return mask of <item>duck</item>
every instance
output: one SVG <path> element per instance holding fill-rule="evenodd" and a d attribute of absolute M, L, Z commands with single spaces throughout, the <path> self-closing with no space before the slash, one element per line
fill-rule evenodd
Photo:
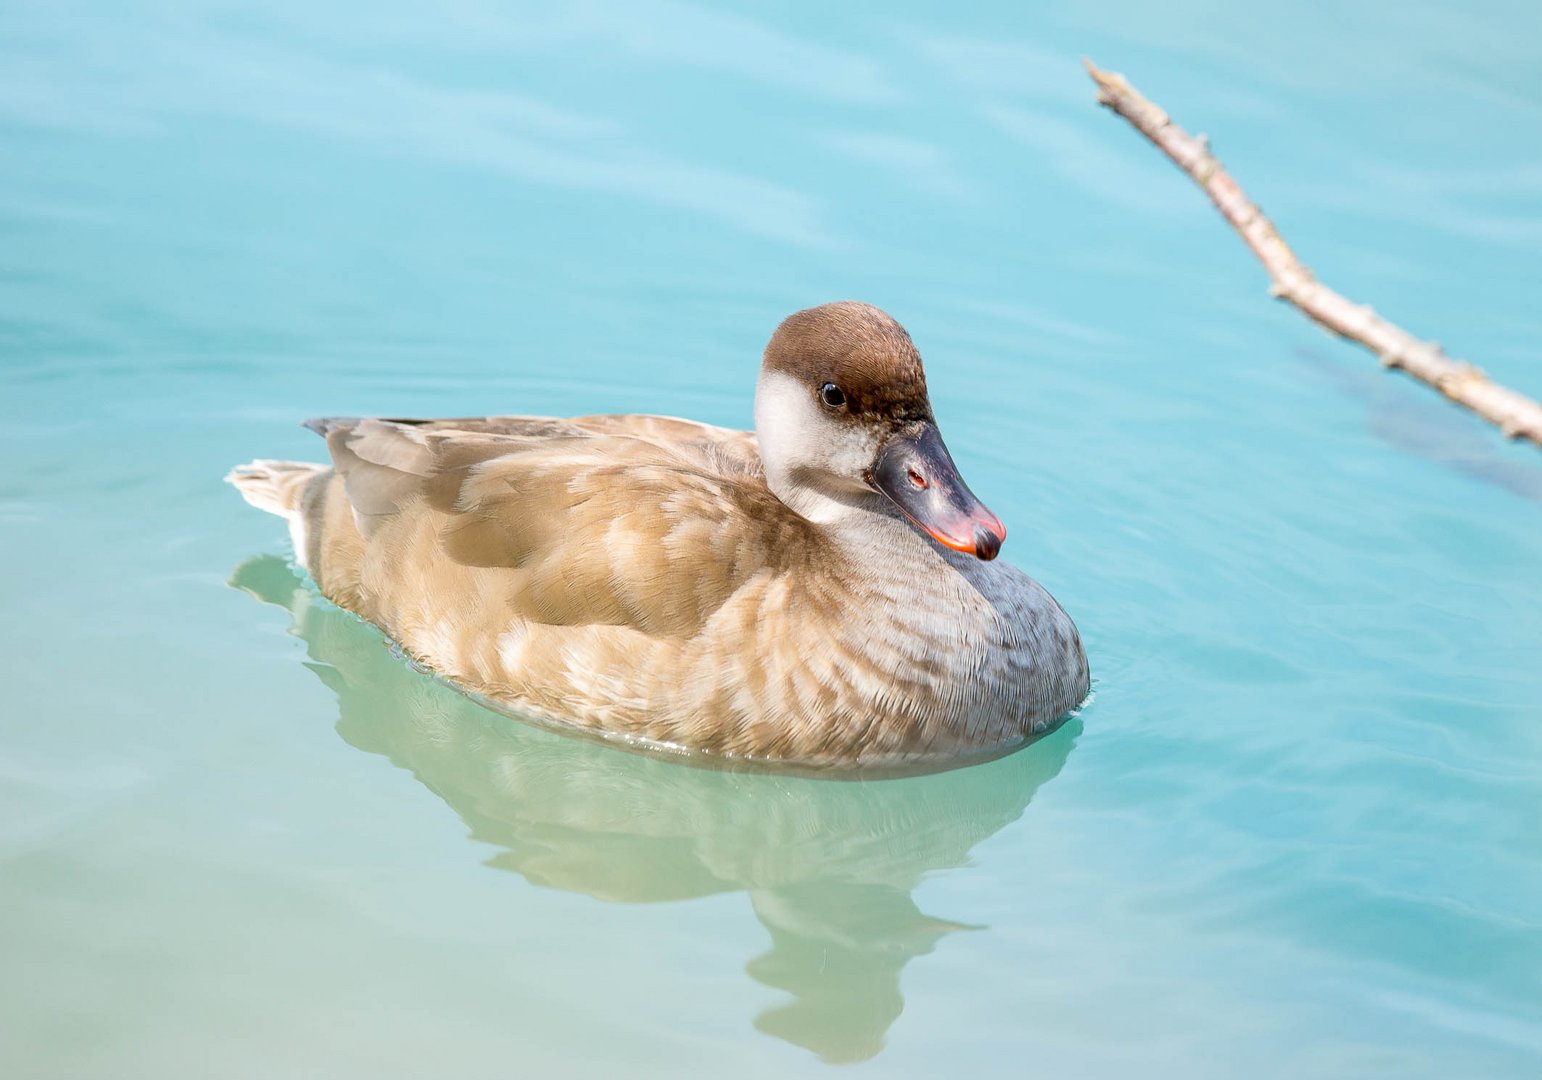
<path fill-rule="evenodd" d="M 764 351 L 755 392 L 753 433 L 657 415 L 511 416 L 447 419 L 328 417 L 305 422 L 326 441 L 331 464 L 261 459 L 235 468 L 226 478 L 250 504 L 287 520 L 296 560 L 326 599 L 377 626 L 410 660 L 483 704 L 511 715 L 639 748 L 711 759 L 814 769 L 934 769 L 1005 754 L 1056 728 L 1090 693 L 1089 665 L 1075 624 L 1049 593 L 1028 574 L 997 558 L 1007 529 L 966 485 L 943 440 L 930 401 L 920 354 L 900 322 L 871 304 L 845 300 L 795 312 L 779 324 Z"/>

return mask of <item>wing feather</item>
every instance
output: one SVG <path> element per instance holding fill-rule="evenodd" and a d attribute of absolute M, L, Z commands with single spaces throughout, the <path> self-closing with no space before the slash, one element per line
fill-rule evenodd
<path fill-rule="evenodd" d="M 497 417 L 435 421 L 330 419 L 311 423 L 326 439 L 361 533 L 370 541 L 389 522 L 416 529 L 426 515 L 435 515 L 440 558 L 483 570 L 505 571 L 514 614 L 545 625 L 622 625 L 655 637 L 693 635 L 741 585 L 760 570 L 783 566 L 805 549 L 794 535 L 810 527 L 766 489 L 752 434 L 663 417 L 604 416 L 562 420 L 540 417 Z"/>

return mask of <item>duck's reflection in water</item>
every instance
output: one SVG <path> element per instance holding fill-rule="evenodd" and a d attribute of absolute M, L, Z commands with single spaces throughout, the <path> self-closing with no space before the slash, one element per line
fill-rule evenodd
<path fill-rule="evenodd" d="M 284 559 L 266 555 L 243 563 L 231 584 L 289 611 L 311 657 L 310 667 L 338 695 L 342 738 L 409 770 L 460 814 L 474 838 L 499 848 L 487 864 L 520 874 L 533 883 L 617 902 L 671 901 L 742 889 L 771 937 L 771 947 L 746 965 L 751 977 L 792 997 L 755 1018 L 756 1028 L 836 1062 L 862 1061 L 878 1053 L 890 1026 L 903 1010 L 899 973 L 911 958 L 927 954 L 949 931 L 979 928 L 922 914 L 910 892 L 928 872 L 962 865 L 974 845 L 1020 817 L 1037 788 L 1060 771 L 1078 730 L 1076 721 L 1027 750 L 985 765 L 904 780 L 828 780 L 692 767 L 526 726 L 476 705 L 404 664 L 362 621 L 319 598 Z"/>

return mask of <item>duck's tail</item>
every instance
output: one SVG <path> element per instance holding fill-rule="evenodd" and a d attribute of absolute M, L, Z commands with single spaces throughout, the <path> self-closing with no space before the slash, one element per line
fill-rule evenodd
<path fill-rule="evenodd" d="M 251 505 L 295 522 L 302 513 L 304 494 L 311 480 L 329 470 L 330 466 L 305 462 L 260 459 L 234 468 L 224 479 L 233 485 Z"/>

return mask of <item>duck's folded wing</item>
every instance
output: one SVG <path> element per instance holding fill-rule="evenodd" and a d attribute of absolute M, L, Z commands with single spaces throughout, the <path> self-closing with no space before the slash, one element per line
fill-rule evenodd
<path fill-rule="evenodd" d="M 520 616 L 545 624 L 624 624 L 651 634 L 692 634 L 749 577 L 801 557 L 810 527 L 766 489 L 746 433 L 731 432 L 652 417 L 588 418 L 573 421 L 505 417 L 454 421 L 324 419 L 310 425 L 324 434 L 360 530 L 372 546 L 402 547 L 392 557 L 414 561 L 444 559 L 464 567 L 507 572 L 503 582 Z M 421 537 L 431 525 L 436 547 L 425 551 Z"/>
<path fill-rule="evenodd" d="M 361 531 L 368 539 L 385 518 L 392 517 L 436 488 L 429 482 L 458 464 L 474 462 L 537 445 L 543 440 L 581 438 L 587 434 L 565 421 L 541 417 L 506 417 L 429 420 L 341 417 L 306 420 L 305 426 L 324 437 Z"/>

